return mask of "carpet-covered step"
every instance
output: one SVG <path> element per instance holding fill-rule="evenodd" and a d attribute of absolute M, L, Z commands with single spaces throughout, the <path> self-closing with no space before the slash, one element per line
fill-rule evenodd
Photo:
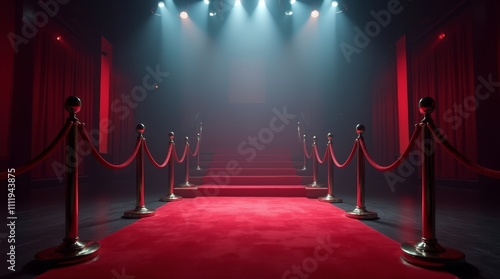
<path fill-rule="evenodd" d="M 295 163 L 290 160 L 285 160 L 281 161 L 237 161 L 212 161 L 208 163 L 200 164 L 206 168 L 229 168 L 233 169 L 240 168 L 293 168 Z"/>
<path fill-rule="evenodd" d="M 302 172 L 296 168 L 239 168 L 235 169 L 219 168 L 209 168 L 204 171 L 204 175 L 262 175 L 296 175 Z"/>
<path fill-rule="evenodd" d="M 313 198 L 324 197 L 328 192 L 327 188 L 316 188 L 297 185 L 203 185 L 198 187 L 186 188 L 175 188 L 174 193 L 185 198 L 208 197 L 224 196 L 241 197 L 302 197 Z"/>
<path fill-rule="evenodd" d="M 230 161 L 228 160 L 244 161 L 248 160 L 253 161 L 282 161 L 291 160 L 291 158 L 290 154 L 276 154 L 260 153 L 262 154 L 257 154 L 253 156 L 249 154 L 215 154 L 212 156 L 212 160 L 217 161 Z"/>
<path fill-rule="evenodd" d="M 288 175 L 257 175 L 259 176 L 251 175 L 246 176 L 242 175 L 233 176 L 227 175 L 208 175 L 204 176 L 202 181 L 204 185 L 208 184 L 213 185 L 304 185 L 312 182 L 312 177 L 308 176 Z"/>

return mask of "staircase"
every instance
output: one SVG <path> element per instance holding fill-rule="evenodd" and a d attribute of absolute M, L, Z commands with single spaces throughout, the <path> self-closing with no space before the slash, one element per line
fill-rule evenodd
<path fill-rule="evenodd" d="M 201 196 L 231 196 L 272 197 L 304 197 L 315 198 L 327 195 L 327 189 L 305 186 L 313 182 L 310 172 L 300 170 L 301 166 L 292 160 L 289 150 L 284 148 L 269 148 L 259 153 L 253 158 L 249 155 L 231 153 L 232 150 L 220 148 L 213 154 L 204 156 L 201 165 L 202 171 L 192 171 L 190 181 L 196 187 L 176 187 L 174 193 L 187 198 Z"/>

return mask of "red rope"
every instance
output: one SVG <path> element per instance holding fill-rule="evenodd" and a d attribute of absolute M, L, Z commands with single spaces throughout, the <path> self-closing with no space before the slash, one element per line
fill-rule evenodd
<path fill-rule="evenodd" d="M 188 148 L 189 150 L 189 145 L 186 144 L 184 149 L 183 154 L 181 159 L 179 159 L 176 151 L 174 147 L 174 152 L 175 160 L 176 160 L 178 164 L 183 163 L 187 156 Z"/>
<path fill-rule="evenodd" d="M 189 149 L 191 156 L 193 156 L 193 157 L 198 155 L 200 144 L 200 140 L 197 140 L 197 143 L 195 152 L 192 152 L 190 146 Z"/>
<path fill-rule="evenodd" d="M 38 155 L 25 165 L 21 166 L 22 167 L 15 168 L 16 172 L 16 175 L 20 175 L 30 170 L 39 164 L 47 158 L 54 150 L 57 145 L 65 138 L 73 124 L 77 124 L 71 121 L 67 121 L 63 127 L 59 132 L 54 140 L 50 143 L 48 147 Z M 0 172 L 0 179 L 7 179 L 9 173 L 5 172 Z"/>
<path fill-rule="evenodd" d="M 351 161 L 353 158 L 356 151 L 357 145 L 357 141 L 355 141 L 352 149 L 350 154 L 345 162 L 346 163 L 340 164 L 337 160 L 333 150 L 333 144 L 330 144 L 329 151 L 330 149 L 330 154 L 333 160 L 333 161 L 337 167 L 342 168 L 346 167 Z"/>
<path fill-rule="evenodd" d="M 303 146 L 304 154 L 308 160 L 309 159 L 310 159 L 312 155 L 313 154 L 308 154 L 306 146 L 306 142 L 304 140 L 303 142 Z"/>
<path fill-rule="evenodd" d="M 167 156 L 165 160 L 162 164 L 157 163 L 153 156 L 152 155 L 146 143 L 146 141 L 144 141 L 144 145 L 146 153 L 151 161 L 155 167 L 160 168 L 162 168 L 166 166 L 170 160 L 172 154 L 173 146 L 175 145 L 171 144 L 169 146 Z"/>
<path fill-rule="evenodd" d="M 363 152 L 367 160 L 376 170 L 383 171 L 389 171 L 394 169 L 398 167 L 408 156 L 412 149 L 414 145 L 416 140 L 420 134 L 422 127 L 419 125 L 417 125 L 408 145 L 403 154 L 393 163 L 387 166 L 382 166 L 376 163 L 373 159 L 369 154 L 365 145 L 364 140 L 361 136 L 360 141 L 360 145 Z"/>
<path fill-rule="evenodd" d="M 484 167 L 473 162 L 467 158 L 454 148 L 444 137 L 437 129 L 434 123 L 428 123 L 429 126 L 434 137 L 434 140 L 444 146 L 447 151 L 458 161 L 470 169 L 478 173 L 483 175 L 488 176 L 495 178 L 500 178 L 500 171 Z"/>
<path fill-rule="evenodd" d="M 317 145 L 314 145 L 313 148 L 314 153 L 317 160 L 320 164 L 322 164 L 326 161 L 328 154 L 328 152 L 325 152 L 324 158 L 321 160 L 320 156 L 319 158 L 318 148 L 317 150 Z M 327 149 L 326 151 L 328 151 Z"/>
<path fill-rule="evenodd" d="M 87 132 L 84 128 L 83 126 L 79 126 L 79 130 L 85 142 L 86 142 L 92 153 L 98 161 L 106 167 L 110 168 L 111 169 L 121 169 L 126 167 L 131 164 L 134 159 L 135 159 L 137 154 L 140 147 L 142 138 L 138 138 L 133 152 L 126 161 L 120 164 L 114 164 L 109 162 L 105 159 L 103 158 L 99 152 L 92 143 Z"/>

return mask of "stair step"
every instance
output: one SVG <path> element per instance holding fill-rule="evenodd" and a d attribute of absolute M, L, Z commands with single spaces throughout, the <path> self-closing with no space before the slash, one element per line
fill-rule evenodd
<path fill-rule="evenodd" d="M 237 175 L 297 175 L 299 171 L 295 168 L 242 168 L 238 170 L 232 169 L 228 170 L 227 168 L 209 168 L 205 170 L 205 175 L 227 175 L 231 173 L 237 173 Z"/>
<path fill-rule="evenodd" d="M 312 177 L 305 177 L 294 175 L 280 175 L 258 176 L 240 176 L 242 175 L 234 176 L 227 175 L 223 176 L 212 176 L 204 176 L 202 181 L 204 185 L 229 185 L 227 184 L 236 185 L 301 185 L 312 182 Z"/>
<path fill-rule="evenodd" d="M 290 161 L 291 159 L 290 155 L 288 154 L 271 154 L 264 153 L 260 154 L 256 154 L 252 161 Z M 212 156 L 212 160 L 217 161 L 227 161 L 232 160 L 241 161 L 245 161 L 250 158 L 251 158 L 251 154 L 215 154 Z"/>
<path fill-rule="evenodd" d="M 205 167 L 212 168 L 223 168 L 230 167 L 231 169 L 235 169 L 240 167 L 243 168 L 294 168 L 294 163 L 290 160 L 278 161 L 249 161 L 251 162 L 243 161 L 230 162 L 226 161 L 212 161 L 208 163 Z"/>
<path fill-rule="evenodd" d="M 235 196 L 258 197 L 301 197 L 316 198 L 325 196 L 328 192 L 326 188 L 316 188 L 294 185 L 272 186 L 253 186 L 231 185 L 204 185 L 199 187 L 187 188 L 175 188 L 174 193 L 186 198 L 222 196 Z"/>

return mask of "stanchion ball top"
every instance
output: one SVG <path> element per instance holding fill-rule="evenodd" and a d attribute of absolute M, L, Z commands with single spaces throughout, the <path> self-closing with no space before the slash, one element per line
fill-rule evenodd
<path fill-rule="evenodd" d="M 64 106 L 67 111 L 71 113 L 78 113 L 81 109 L 81 101 L 78 97 L 74 96 L 69 96 L 71 97 L 67 97 Z"/>
<path fill-rule="evenodd" d="M 169 132 L 168 136 L 169 136 L 170 139 L 173 139 L 174 137 L 174 132 Z"/>
<path fill-rule="evenodd" d="M 327 137 L 330 142 L 333 138 L 333 134 L 332 133 L 328 133 L 327 136 Z"/>
<path fill-rule="evenodd" d="M 356 130 L 357 134 L 361 134 L 364 133 L 365 129 L 365 126 L 361 124 L 359 124 L 356 126 Z"/>
<path fill-rule="evenodd" d="M 421 98 L 419 102 L 419 109 L 420 113 L 425 115 L 433 112 L 435 108 L 435 102 L 433 98 L 429 97 L 423 97 L 425 98 Z"/>
<path fill-rule="evenodd" d="M 145 125 L 141 123 L 136 126 L 136 131 L 139 133 L 144 133 L 145 129 Z"/>

